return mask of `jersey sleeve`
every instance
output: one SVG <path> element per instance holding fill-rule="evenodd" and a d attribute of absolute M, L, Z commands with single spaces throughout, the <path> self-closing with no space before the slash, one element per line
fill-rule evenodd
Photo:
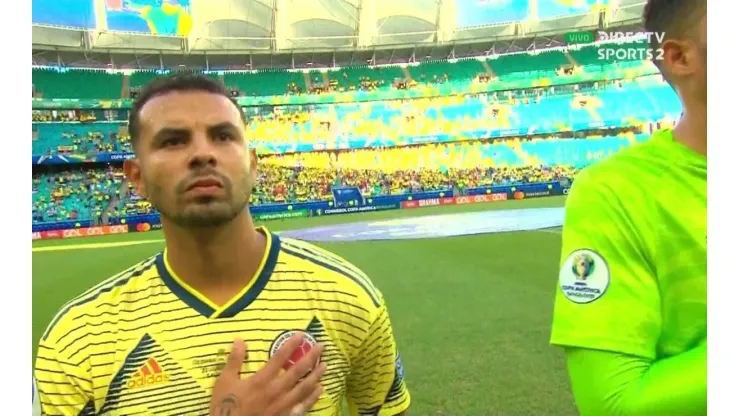
<path fill-rule="evenodd" d="M 371 324 L 367 335 L 352 361 L 352 365 L 347 385 L 347 396 L 350 412 L 354 415 L 371 415 L 392 416 L 402 414 L 410 407 L 410 395 L 407 389 L 404 378 L 404 371 L 393 335 L 389 316 L 384 301 L 378 309 L 376 317 Z"/>
<path fill-rule="evenodd" d="M 687 352 L 655 362 L 648 359 L 624 354 L 575 348 L 566 349 L 568 365 L 574 397 L 582 416 L 608 416 L 612 415 L 629 416 L 700 415 L 707 413 L 707 346 L 705 342 Z"/>
<path fill-rule="evenodd" d="M 88 374 L 77 363 L 60 353 L 55 345 L 42 341 L 39 345 L 35 371 L 35 375 L 38 391 L 38 398 L 43 416 L 71 416 L 94 415 L 95 411 L 92 382 Z"/>
<path fill-rule="evenodd" d="M 587 169 L 579 175 L 570 191 L 566 204 L 562 241 L 561 264 L 555 301 L 551 343 L 557 345 L 616 352 L 654 359 L 662 325 L 660 293 L 648 252 L 645 234 L 652 232 L 637 225 L 643 222 L 634 220 L 644 213 L 635 202 L 643 197 L 628 189 L 613 188 L 614 184 L 599 180 L 599 170 L 594 174 Z"/>

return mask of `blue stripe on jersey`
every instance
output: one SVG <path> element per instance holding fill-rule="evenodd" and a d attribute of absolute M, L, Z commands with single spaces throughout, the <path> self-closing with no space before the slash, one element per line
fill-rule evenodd
<path fill-rule="evenodd" d="M 366 283 L 360 278 L 352 274 L 347 271 L 314 256 L 310 254 L 306 253 L 305 254 L 289 248 L 287 248 L 284 244 L 281 250 L 292 256 L 309 261 L 319 266 L 340 274 L 350 279 L 354 282 L 366 292 L 372 301 L 375 307 L 379 307 L 380 305 L 375 293 L 366 287 Z"/>
<path fill-rule="evenodd" d="M 210 317 L 215 311 L 212 307 L 206 304 L 176 282 L 169 273 L 164 262 L 164 253 L 157 254 L 156 262 L 156 266 L 160 276 L 172 293 L 189 306 L 205 317 Z"/>
<path fill-rule="evenodd" d="M 68 313 L 71 309 L 93 301 L 103 294 L 111 291 L 118 287 L 125 285 L 132 279 L 141 275 L 151 268 L 152 263 L 146 264 L 146 261 L 142 268 L 132 271 L 130 274 L 121 276 L 120 280 L 116 280 L 112 285 L 101 288 L 99 291 L 93 293 L 89 296 L 70 304 L 58 313 L 54 320 L 49 325 L 46 331 L 42 336 L 42 340 L 46 341 L 53 328 L 60 319 Z"/>
<path fill-rule="evenodd" d="M 92 416 L 96 415 L 95 406 L 94 402 L 91 400 L 92 401 L 88 401 L 88 402 L 84 408 L 80 410 L 79 416 Z"/>
<path fill-rule="evenodd" d="M 273 272 L 277 262 L 281 248 L 281 243 L 278 236 L 270 233 L 266 233 L 267 238 L 271 238 L 270 250 L 265 263 L 255 282 L 244 295 L 221 313 L 217 318 L 228 318 L 233 317 L 246 308 L 254 301 L 265 287 L 269 280 Z"/>

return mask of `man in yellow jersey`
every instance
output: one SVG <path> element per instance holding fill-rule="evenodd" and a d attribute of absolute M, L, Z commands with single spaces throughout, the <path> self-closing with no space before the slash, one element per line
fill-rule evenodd
<path fill-rule="evenodd" d="M 256 178 L 257 158 L 246 146 L 244 113 L 217 82 L 199 75 L 157 79 L 143 90 L 130 112 L 129 129 L 137 158 L 124 164 L 131 183 L 160 211 L 167 249 L 92 288 L 63 307 L 40 340 L 35 376 L 44 413 L 51 415 L 264 415 L 308 412 L 318 415 L 340 415 L 344 401 L 354 415 L 400 415 L 411 405 L 384 300 L 365 274 L 341 257 L 304 242 L 286 239 L 254 226 L 247 206 Z"/>
<path fill-rule="evenodd" d="M 706 0 L 649 0 L 644 13 L 646 30 L 651 33 L 653 56 L 664 58 L 655 63 L 682 100 L 684 114 L 675 129 L 659 131 L 647 142 L 628 149 L 582 172 L 576 179 L 568 197 L 563 235 L 562 261 L 556 298 L 551 342 L 565 348 L 574 397 L 582 416 L 632 416 L 701 415 L 707 413 L 707 158 L 707 57 Z"/>

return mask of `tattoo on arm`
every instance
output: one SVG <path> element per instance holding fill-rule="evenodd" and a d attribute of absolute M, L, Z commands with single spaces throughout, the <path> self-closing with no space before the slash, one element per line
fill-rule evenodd
<path fill-rule="evenodd" d="M 239 401 L 238 397 L 230 393 L 221 403 L 218 408 L 218 416 L 237 416 L 237 412 L 239 408 Z"/>

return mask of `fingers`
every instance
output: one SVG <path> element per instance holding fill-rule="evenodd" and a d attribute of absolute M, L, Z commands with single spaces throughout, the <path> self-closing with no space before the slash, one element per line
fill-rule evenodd
<path fill-rule="evenodd" d="M 302 402 L 296 405 L 291 409 L 290 416 L 303 416 L 309 411 L 310 411 L 319 399 L 323 390 L 322 386 L 320 385 L 315 387 L 308 397 Z"/>
<path fill-rule="evenodd" d="M 326 363 L 321 363 L 305 378 L 291 388 L 289 386 L 285 393 L 279 397 L 273 405 L 279 412 L 290 410 L 290 415 L 301 415 L 310 410 L 319 398 L 323 389 L 320 384 L 320 380 L 326 370 Z"/>
<path fill-rule="evenodd" d="M 264 368 L 260 371 L 271 377 L 273 377 L 278 374 L 291 357 L 294 352 L 302 343 L 304 339 L 304 334 L 298 333 L 289 338 L 268 361 Z"/>
<path fill-rule="evenodd" d="M 302 380 L 297 384 L 295 386 L 286 397 L 289 399 L 287 403 L 296 402 L 301 402 L 305 404 L 307 400 L 316 389 L 321 387 L 320 380 L 326 370 L 326 363 L 321 363 L 310 375 Z"/>
<path fill-rule="evenodd" d="M 223 369 L 222 374 L 226 374 L 238 376 L 241 370 L 242 365 L 247 356 L 246 345 L 243 340 L 236 338 L 233 344 L 232 350 Z"/>
<path fill-rule="evenodd" d="M 304 413 L 311 410 L 318 401 L 323 391 L 323 387 L 319 384 L 309 396 L 308 398 L 304 400 L 303 405 L 304 403 Z"/>
<path fill-rule="evenodd" d="M 296 363 L 291 367 L 279 382 L 281 384 L 281 388 L 287 390 L 294 386 L 300 380 L 310 372 L 319 370 L 314 368 L 318 363 L 324 348 L 321 344 L 316 345 Z"/>

